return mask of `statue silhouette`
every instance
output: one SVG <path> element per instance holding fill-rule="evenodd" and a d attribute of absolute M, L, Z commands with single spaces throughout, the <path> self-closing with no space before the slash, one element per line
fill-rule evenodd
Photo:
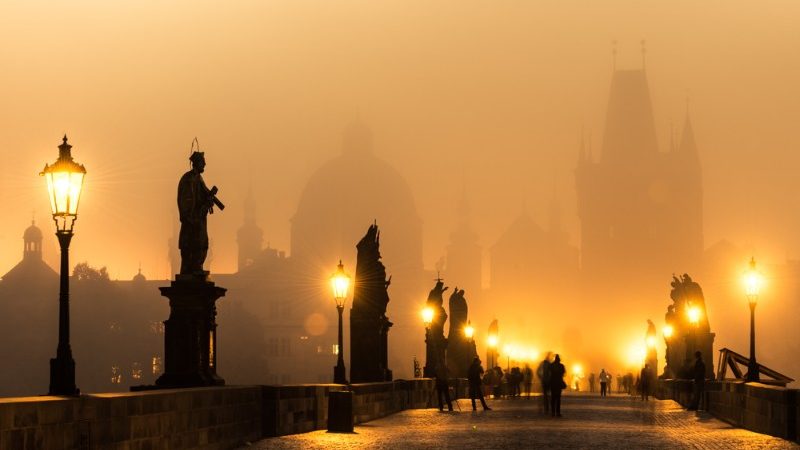
<path fill-rule="evenodd" d="M 190 159 L 193 168 L 184 174 L 179 181 L 177 199 L 181 225 L 179 240 L 179 246 L 181 253 L 181 265 L 180 274 L 204 277 L 203 265 L 208 254 L 209 242 L 207 230 L 207 215 L 213 212 L 213 206 L 217 205 L 222 211 L 224 205 L 216 199 L 216 185 L 211 189 L 207 188 L 202 176 L 206 164 L 203 152 L 196 151 L 191 154 Z"/>

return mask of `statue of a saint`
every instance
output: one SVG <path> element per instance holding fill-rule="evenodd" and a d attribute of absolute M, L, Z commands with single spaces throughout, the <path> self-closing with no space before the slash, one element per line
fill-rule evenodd
<path fill-rule="evenodd" d="M 177 199 L 181 226 L 179 238 L 179 246 L 181 254 L 181 265 L 180 274 L 197 276 L 203 278 L 208 274 L 203 271 L 203 265 L 207 255 L 209 244 L 207 229 L 207 215 L 213 212 L 213 204 L 221 205 L 215 197 L 216 187 L 208 189 L 202 177 L 206 163 L 203 152 L 194 151 L 190 157 L 192 169 L 184 174 L 179 182 Z"/>

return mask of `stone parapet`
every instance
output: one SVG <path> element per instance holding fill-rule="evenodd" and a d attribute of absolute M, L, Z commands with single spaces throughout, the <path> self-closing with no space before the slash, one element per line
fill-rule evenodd
<path fill-rule="evenodd" d="M 9 398 L 0 400 L 0 449 L 107 449 L 182 448 L 203 447 L 211 449 L 225 449 L 245 441 L 259 438 L 262 434 L 259 418 L 261 414 L 260 387 L 218 387 L 177 390 L 168 390 L 126 393 L 84 395 L 80 397 L 43 397 Z"/>
<path fill-rule="evenodd" d="M 797 390 L 757 383 L 746 383 L 742 381 L 708 381 L 705 385 L 705 396 L 704 403 L 708 412 L 721 419 L 738 427 L 791 440 L 797 440 L 798 418 L 799 408 Z M 656 396 L 663 399 L 672 399 L 684 406 L 688 406 L 691 400 L 693 384 L 690 380 L 659 380 Z"/>
<path fill-rule="evenodd" d="M 306 432 L 326 428 L 328 416 L 328 399 L 330 392 L 348 389 L 345 385 L 323 384 L 318 385 L 264 386 L 227 386 L 143 391 L 127 393 L 93 394 L 76 397 L 33 397 L 0 399 L 0 450 L 55 449 L 117 449 L 132 450 L 165 448 L 176 449 L 187 448 L 228 449 L 266 437 Z M 435 398 L 434 381 L 429 378 L 376 383 L 355 384 L 349 387 L 353 392 L 353 410 L 355 423 L 362 423 L 407 409 L 430 407 Z"/>

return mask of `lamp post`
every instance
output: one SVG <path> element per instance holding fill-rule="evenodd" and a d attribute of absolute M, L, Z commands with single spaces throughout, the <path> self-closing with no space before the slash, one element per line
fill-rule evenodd
<path fill-rule="evenodd" d="M 342 262 L 340 259 L 336 272 L 330 277 L 331 284 L 338 314 L 338 339 L 337 364 L 334 368 L 334 383 L 339 384 L 347 384 L 346 370 L 343 358 L 343 312 L 348 292 L 351 279 L 349 275 L 345 273 Z"/>
<path fill-rule="evenodd" d="M 425 333 L 426 355 L 425 365 L 423 369 L 423 377 L 430 378 L 434 378 L 434 367 L 431 366 L 434 357 L 432 337 L 431 336 L 431 326 L 435 313 L 434 309 L 427 305 L 422 311 L 422 316 L 425 327 Z"/>
<path fill-rule="evenodd" d="M 759 295 L 763 279 L 761 275 L 756 268 L 756 263 L 753 257 L 751 257 L 748 270 L 745 275 L 745 290 L 750 309 L 750 355 L 747 374 L 746 381 L 751 382 L 757 382 L 760 380 L 759 369 L 756 358 L 755 343 L 755 322 L 754 318 L 755 310 Z"/>
<path fill-rule="evenodd" d="M 53 219 L 56 225 L 56 235 L 59 242 L 61 253 L 59 306 L 59 331 L 56 357 L 50 360 L 50 376 L 49 395 L 80 395 L 75 383 L 75 363 L 72 355 L 70 343 L 69 292 L 69 247 L 73 234 L 74 223 L 77 219 L 77 210 L 84 177 L 86 173 L 84 166 L 75 162 L 70 154 L 72 146 L 68 144 L 66 134 L 59 148 L 59 158 L 51 165 L 46 164 L 40 175 L 46 178 Z"/>
<path fill-rule="evenodd" d="M 465 326 L 464 331 L 465 337 L 471 342 L 472 342 L 474 334 L 474 327 L 472 326 L 470 321 L 467 322 L 469 323 Z"/>
<path fill-rule="evenodd" d="M 497 358 L 496 350 L 498 343 L 498 336 L 495 334 L 490 334 L 487 339 L 488 353 L 489 360 L 487 364 L 488 368 L 494 368 L 497 364 L 496 358 Z"/>
<path fill-rule="evenodd" d="M 665 365 L 664 376 L 667 378 L 673 378 L 671 363 L 671 357 L 670 357 L 672 350 L 671 344 L 674 331 L 674 327 L 670 324 L 666 324 L 663 328 L 662 333 L 664 338 L 665 344 Z"/>

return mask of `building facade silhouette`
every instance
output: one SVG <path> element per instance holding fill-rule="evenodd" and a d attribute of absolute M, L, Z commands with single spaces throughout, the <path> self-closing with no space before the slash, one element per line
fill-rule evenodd
<path fill-rule="evenodd" d="M 687 114 L 680 143 L 664 152 L 660 151 L 646 72 L 642 70 L 616 70 L 612 77 L 601 152 L 596 157 L 582 144 L 575 173 L 581 241 L 581 268 L 584 281 L 590 286 L 606 284 L 611 280 L 627 280 L 641 286 L 663 286 L 670 273 L 690 271 L 698 267 L 703 250 L 703 203 L 702 172 L 691 123 Z"/>

